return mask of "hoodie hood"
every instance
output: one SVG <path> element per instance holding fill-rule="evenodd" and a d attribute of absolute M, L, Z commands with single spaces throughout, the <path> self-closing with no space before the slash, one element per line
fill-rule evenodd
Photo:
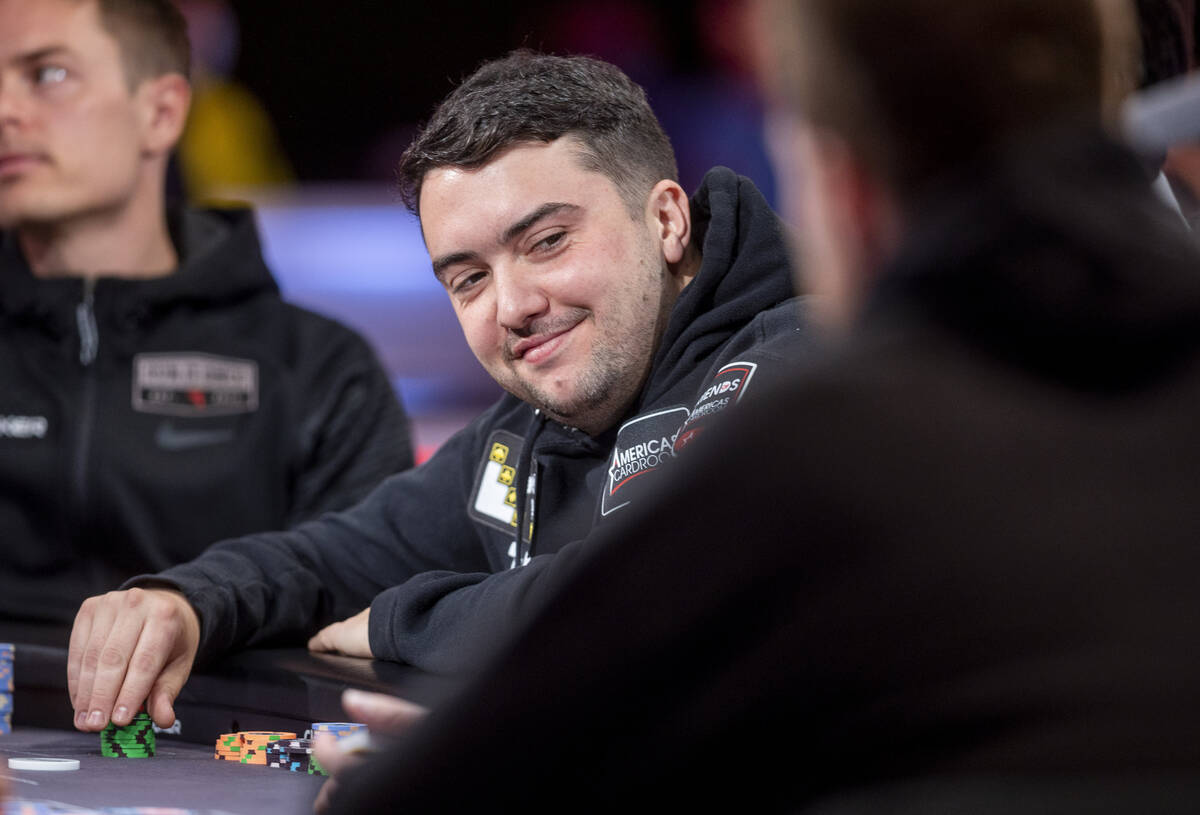
<path fill-rule="evenodd" d="M 721 166 L 709 171 L 691 201 L 693 239 L 702 249 L 701 269 L 680 295 L 672 311 L 638 406 L 648 405 L 694 370 L 698 360 L 705 359 L 760 313 L 796 296 L 781 222 L 752 182 Z"/>
<path fill-rule="evenodd" d="M 919 212 L 910 231 L 911 239 L 883 275 L 865 314 L 887 307 L 919 309 L 922 317 L 969 337 L 992 355 L 1087 390 L 1121 388 L 1159 376 L 1193 352 L 1200 337 L 1200 258 L 1194 238 L 1179 217 L 1154 196 L 1143 168 L 1131 154 L 1095 132 L 1049 133 L 1001 156 L 987 173 L 938 191 L 939 207 Z"/>

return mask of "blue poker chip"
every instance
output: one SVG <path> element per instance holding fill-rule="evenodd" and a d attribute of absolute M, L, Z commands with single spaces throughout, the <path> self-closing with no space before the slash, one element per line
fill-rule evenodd
<path fill-rule="evenodd" d="M 353 733 L 368 730 L 367 725 L 363 723 L 347 722 L 314 722 L 311 729 L 313 739 L 319 733 L 331 733 L 337 738 L 341 739 Z"/>

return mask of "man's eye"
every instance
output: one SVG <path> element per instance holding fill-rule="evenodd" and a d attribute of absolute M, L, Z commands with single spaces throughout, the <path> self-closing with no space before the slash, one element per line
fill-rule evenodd
<path fill-rule="evenodd" d="M 565 238 L 565 232 L 557 232 L 537 242 L 534 246 L 535 250 L 546 250 L 554 248 L 558 244 Z"/>
<path fill-rule="evenodd" d="M 46 66 L 41 66 L 35 69 L 35 79 L 38 84 L 53 84 L 63 82 L 67 77 L 67 70 L 59 66 L 48 65 Z"/>
<path fill-rule="evenodd" d="M 479 283 L 486 275 L 482 272 L 475 272 L 461 277 L 454 282 L 451 289 L 455 293 L 461 293 L 469 290 Z"/>

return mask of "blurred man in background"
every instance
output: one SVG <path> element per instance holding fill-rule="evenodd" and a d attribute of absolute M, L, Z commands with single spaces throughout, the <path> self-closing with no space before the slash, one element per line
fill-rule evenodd
<path fill-rule="evenodd" d="M 1185 812 L 1196 808 L 1200 615 L 1193 586 L 1200 567 L 1200 255 L 1182 223 L 1152 193 L 1139 160 L 1111 139 L 1104 114 L 1110 60 L 1093 0 L 1002 0 L 949 4 L 935 0 L 775 0 L 769 3 L 781 166 L 804 249 L 800 269 L 834 341 L 829 353 L 725 427 L 649 502 L 589 539 L 587 555 L 468 688 L 411 725 L 397 748 L 341 775 L 332 809 L 349 814 L 385 805 L 397 811 L 684 811 L 868 813 Z"/>
<path fill-rule="evenodd" d="M 387 378 L 364 339 L 342 326 L 284 303 L 261 254 L 251 211 L 170 209 L 163 200 L 166 166 L 189 112 L 189 48 L 183 20 L 169 0 L 0 0 L 0 383 L 0 618 L 7 623 L 48 624 L 43 634 L 63 640 L 81 601 L 141 572 L 159 570 L 195 556 L 209 543 L 233 535 L 284 527 L 355 502 L 382 478 L 413 463 L 406 417 Z"/>

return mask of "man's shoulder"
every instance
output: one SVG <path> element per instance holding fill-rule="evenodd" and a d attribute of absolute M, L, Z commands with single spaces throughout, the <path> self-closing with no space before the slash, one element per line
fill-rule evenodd
<path fill-rule="evenodd" d="M 770 363 L 788 364 L 809 358 L 822 346 L 821 335 L 813 320 L 813 298 L 808 296 L 796 296 L 761 311 L 724 343 L 713 368 L 721 368 L 736 359 L 743 358 Z"/>

